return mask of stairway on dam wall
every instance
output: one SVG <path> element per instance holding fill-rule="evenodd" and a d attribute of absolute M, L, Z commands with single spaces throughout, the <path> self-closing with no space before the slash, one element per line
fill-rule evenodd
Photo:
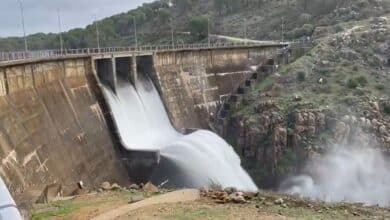
<path fill-rule="evenodd" d="M 261 82 L 265 78 L 270 75 L 274 73 L 279 66 L 288 63 L 288 54 L 285 54 L 286 51 L 267 59 L 267 62 L 256 68 L 256 70 L 251 73 L 249 77 L 241 81 L 231 94 L 223 98 L 215 116 L 210 123 L 210 128 L 223 137 L 226 137 L 229 120 L 232 112 L 238 109 L 242 106 L 245 99 L 249 96 L 256 84 Z"/>

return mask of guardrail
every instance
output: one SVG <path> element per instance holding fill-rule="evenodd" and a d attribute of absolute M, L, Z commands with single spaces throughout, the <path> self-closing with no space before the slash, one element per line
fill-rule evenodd
<path fill-rule="evenodd" d="M 48 58 L 57 58 L 71 56 L 93 55 L 113 53 L 138 52 L 148 52 L 169 51 L 199 49 L 227 48 L 251 46 L 261 46 L 272 45 L 268 43 L 254 42 L 234 42 L 232 43 L 226 43 L 204 44 L 195 44 L 173 45 L 158 45 L 156 46 L 148 45 L 136 47 L 119 47 L 97 48 L 66 49 L 62 50 L 47 50 L 25 51 L 4 52 L 0 52 L 0 62 L 23 60 L 35 59 Z M 275 42 L 274 46 L 275 45 L 279 45 L 288 44 L 287 42 Z"/>

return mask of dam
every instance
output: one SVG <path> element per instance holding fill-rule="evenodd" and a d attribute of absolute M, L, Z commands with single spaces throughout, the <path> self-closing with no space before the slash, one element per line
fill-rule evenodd
<path fill-rule="evenodd" d="M 209 148 L 209 144 L 215 146 L 207 160 L 212 164 L 227 164 L 226 160 L 239 166 L 239 158 L 228 144 L 216 135 L 206 130 L 211 129 L 210 122 L 222 104 L 223 100 L 255 74 L 261 74 L 259 66 L 271 63 L 276 66 L 288 61 L 288 56 L 280 51 L 287 46 L 282 44 L 258 45 L 254 44 L 204 48 L 181 48 L 166 50 L 125 51 L 108 51 L 101 53 L 74 54 L 0 62 L 0 156 L 2 160 L 0 174 L 18 204 L 36 200 L 47 185 L 60 184 L 64 195 L 71 195 L 81 180 L 87 188 L 92 189 L 106 181 L 124 184 L 131 182 L 141 183 L 153 179 L 157 181 L 165 180 L 166 176 L 159 176 L 154 173 L 168 173 L 173 166 L 179 165 L 185 168 L 183 173 L 196 173 L 195 177 L 186 176 L 187 182 L 181 185 L 199 186 L 206 183 L 210 175 L 214 177 L 219 170 L 210 170 L 211 174 L 202 178 L 202 171 L 186 166 L 185 159 L 192 156 L 188 151 L 181 151 L 189 145 L 201 151 Z M 234 178 L 223 174 L 222 179 L 233 179 L 226 184 L 236 184 Z M 230 154 L 222 156 L 220 148 L 229 149 Z M 136 109 L 141 107 L 151 110 L 142 112 Z M 255 189 L 254 185 L 246 185 L 245 189 Z M 194 179 L 200 180 L 195 184 L 191 185 Z M 158 164 L 166 164 L 165 166 L 158 168 Z M 126 137 L 126 132 L 134 135 Z"/>

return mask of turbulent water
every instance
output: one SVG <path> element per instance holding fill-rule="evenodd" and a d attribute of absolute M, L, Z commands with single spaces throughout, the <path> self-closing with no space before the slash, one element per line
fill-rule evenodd
<path fill-rule="evenodd" d="M 104 92 L 107 98 L 122 140 L 122 144 L 129 150 L 150 151 L 159 151 L 163 159 L 161 166 L 170 167 L 168 171 L 162 168 L 157 170 L 160 179 L 166 179 L 179 186 L 194 187 L 206 186 L 212 183 L 219 184 L 224 187 L 236 187 L 241 190 L 254 191 L 258 189 L 249 176 L 240 165 L 240 159 L 231 146 L 226 143 L 222 138 L 211 132 L 204 130 L 200 130 L 188 135 L 184 135 L 176 131 L 171 124 L 159 95 L 152 82 L 148 79 L 139 79 L 136 83 L 135 87 L 131 84 L 119 78 L 116 94 L 112 92 L 110 88 L 104 88 Z"/>
<path fill-rule="evenodd" d="M 291 178 L 282 184 L 281 189 L 285 193 L 295 194 L 314 199 L 323 200 L 329 202 L 356 202 L 371 205 L 390 206 L 390 163 L 389 158 L 385 157 L 382 153 L 375 149 L 359 147 L 349 147 L 337 146 L 326 154 L 323 158 L 319 158 L 308 163 L 306 167 L 307 175 L 302 175 Z"/>

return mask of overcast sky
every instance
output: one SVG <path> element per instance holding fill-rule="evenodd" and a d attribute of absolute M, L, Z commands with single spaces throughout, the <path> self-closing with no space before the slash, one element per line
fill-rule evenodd
<path fill-rule="evenodd" d="M 58 32 L 57 8 L 60 9 L 62 24 L 62 28 L 64 31 L 77 27 L 84 27 L 92 22 L 95 17 L 99 19 L 122 12 L 126 12 L 141 5 L 146 2 L 151 2 L 154 0 L 21 0 L 23 5 L 24 11 L 26 31 L 29 34 L 40 32 L 46 33 L 51 32 L 55 33 Z M 0 13 L 0 37 L 15 36 L 23 36 L 20 11 L 18 0 L 1 0 Z"/>

